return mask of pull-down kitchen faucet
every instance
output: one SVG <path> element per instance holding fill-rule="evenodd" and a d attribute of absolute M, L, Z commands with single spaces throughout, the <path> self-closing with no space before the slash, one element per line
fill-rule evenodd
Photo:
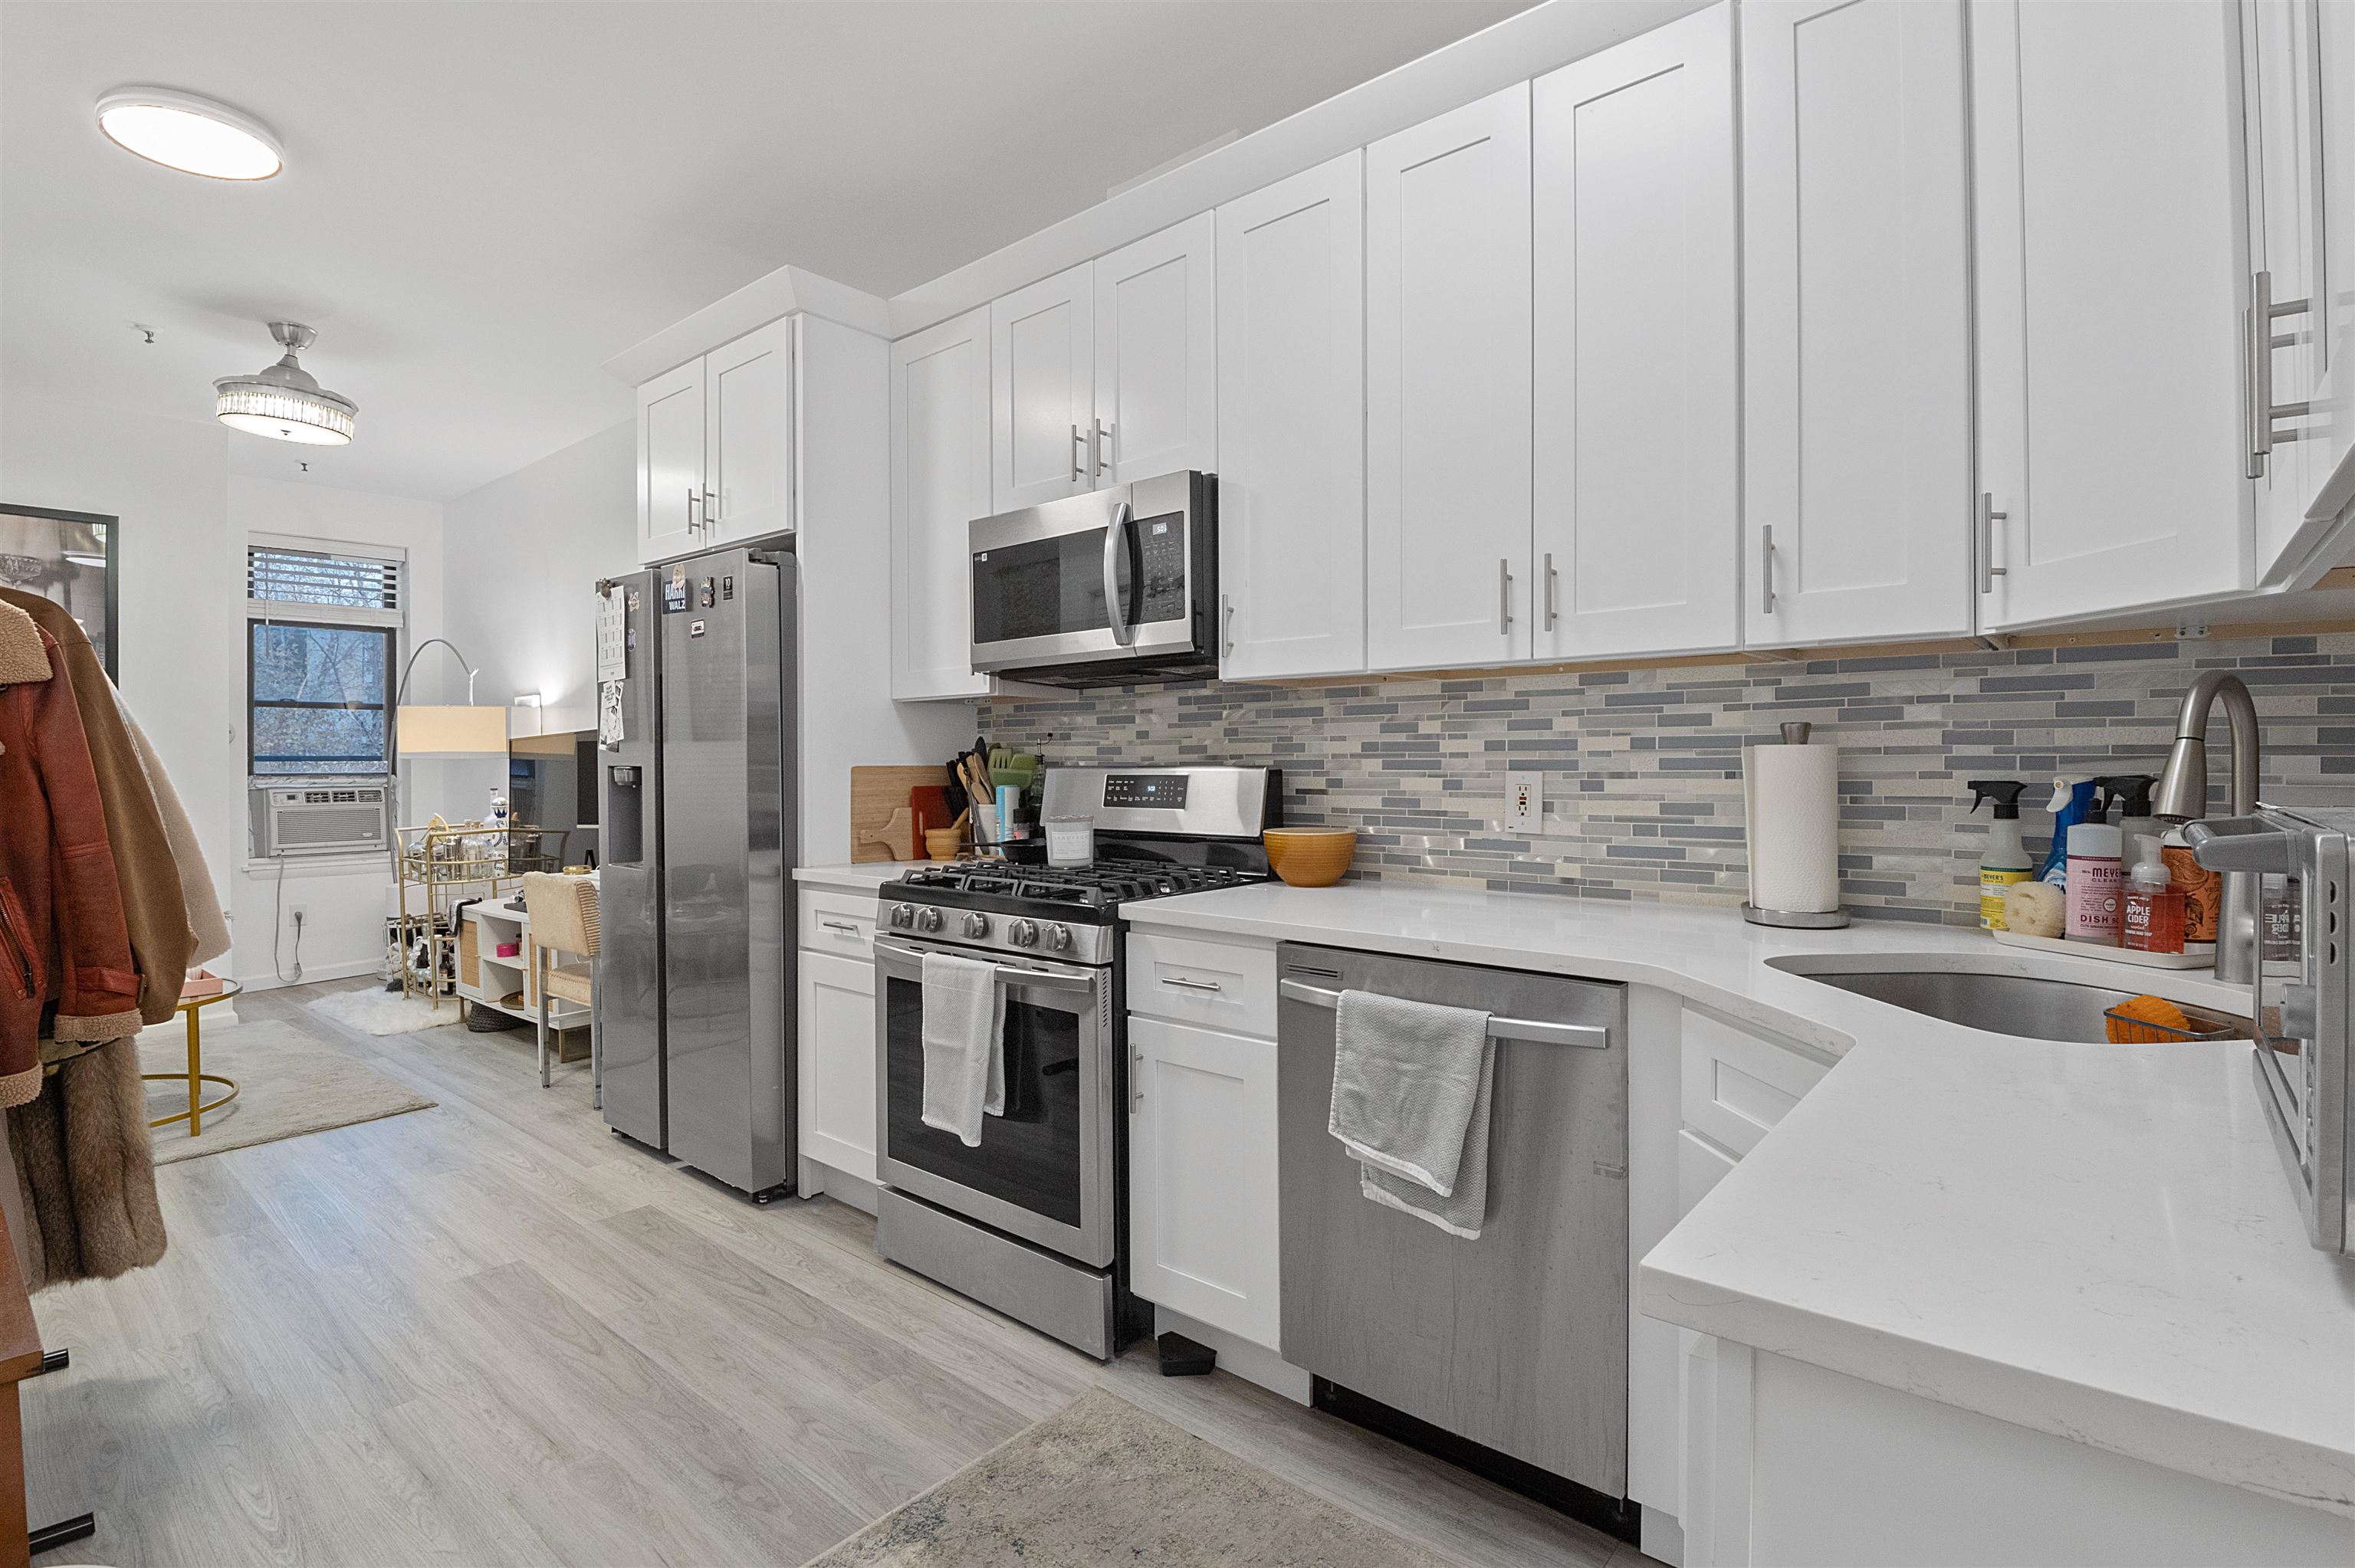
<path fill-rule="evenodd" d="M 2183 822 L 2208 814 L 2209 767 L 2205 737 L 2213 704 L 2222 697 L 2230 726 L 2232 754 L 2228 807 L 2231 817 L 2245 818 L 2256 811 L 2259 771 L 2258 716 L 2247 686 L 2238 676 L 2218 669 L 2202 672 L 2188 689 L 2179 710 L 2175 738 L 2153 799 L 2155 816 Z M 2215 979 L 2225 983 L 2246 983 L 2254 980 L 2257 962 L 2256 920 L 2259 889 L 2256 873 L 2226 872 L 2217 927 Z"/>

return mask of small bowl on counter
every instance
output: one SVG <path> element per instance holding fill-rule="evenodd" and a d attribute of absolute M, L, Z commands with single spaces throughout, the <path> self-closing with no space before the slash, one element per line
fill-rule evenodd
<path fill-rule="evenodd" d="M 1263 838 L 1272 869 L 1285 885 L 1297 887 L 1325 887 L 1338 883 L 1347 873 L 1354 856 L 1358 832 L 1351 829 L 1306 827 L 1265 829 Z"/>

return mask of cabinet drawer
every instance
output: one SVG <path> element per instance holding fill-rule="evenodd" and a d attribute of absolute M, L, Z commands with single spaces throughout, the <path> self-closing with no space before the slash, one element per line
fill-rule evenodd
<path fill-rule="evenodd" d="M 798 945 L 805 949 L 839 954 L 864 961 L 871 959 L 877 906 L 875 898 L 839 891 L 805 891 L 801 895 Z"/>
<path fill-rule="evenodd" d="M 1678 1213 L 1680 1220 L 1735 1166 L 1736 1160 L 1710 1140 L 1687 1128 L 1678 1134 Z"/>
<path fill-rule="evenodd" d="M 1682 1121 L 1738 1157 L 1750 1151 L 1829 1069 L 1822 1064 L 1739 1031 L 1689 1010 L 1683 1016 L 1682 1061 Z"/>
<path fill-rule="evenodd" d="M 1128 967 L 1127 1006 L 1133 1012 L 1270 1039 L 1276 1033 L 1275 955 L 1272 946 L 1238 944 L 1161 936 L 1132 935 L 1127 944 Z"/>

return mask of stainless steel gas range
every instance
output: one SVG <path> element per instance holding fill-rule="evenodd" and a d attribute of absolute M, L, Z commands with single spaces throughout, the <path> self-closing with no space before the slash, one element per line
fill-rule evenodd
<path fill-rule="evenodd" d="M 1280 784 L 1275 769 L 1220 768 L 1108 769 L 1053 768 L 1045 777 L 1045 816 L 1095 820 L 1095 860 L 1082 867 L 986 860 L 923 867 L 879 889 L 877 961 L 879 1250 L 890 1258 L 1106 1361 L 1145 1330 L 1145 1316 L 1127 1287 L 1126 1051 L 1121 908 L 1126 902 L 1263 881 L 1268 868 L 1259 833 L 1275 821 Z M 986 1117 L 977 1148 L 923 1122 L 923 956 L 939 951 L 990 961 L 1004 994 L 1004 1114 Z"/>

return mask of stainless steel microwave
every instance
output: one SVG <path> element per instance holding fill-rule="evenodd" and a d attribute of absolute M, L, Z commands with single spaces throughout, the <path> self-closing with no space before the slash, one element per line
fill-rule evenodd
<path fill-rule="evenodd" d="M 2253 1055 L 2258 1095 L 2281 1150 L 2313 1245 L 2326 1252 L 2355 1257 L 2355 1189 L 2349 1184 L 2355 1148 L 2355 809 L 2262 807 L 2254 816 L 2194 821 L 2186 831 L 2200 865 L 2218 872 L 2252 874 L 2260 878 L 2252 1017 L 2257 1042 Z"/>
<path fill-rule="evenodd" d="M 973 669 L 1050 684 L 1086 686 L 1215 673 L 1219 659 L 1215 477 L 1183 471 L 974 521 L 970 525 Z"/>

